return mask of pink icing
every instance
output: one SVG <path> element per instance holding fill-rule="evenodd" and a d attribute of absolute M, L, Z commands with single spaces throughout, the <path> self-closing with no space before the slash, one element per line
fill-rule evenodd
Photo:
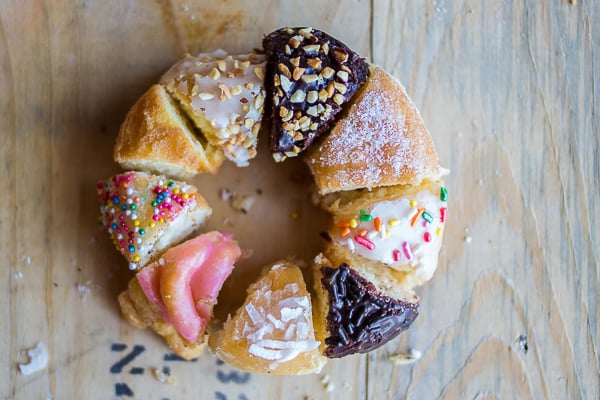
<path fill-rule="evenodd" d="M 241 255 L 241 251 L 230 235 L 217 232 L 210 232 L 199 236 L 167 251 L 161 259 L 145 268 L 137 275 L 138 280 L 149 301 L 156 305 L 162 310 L 165 321 L 172 323 L 182 337 L 191 342 L 196 342 L 206 329 L 218 294 L 226 278 L 231 274 L 234 264 Z"/>

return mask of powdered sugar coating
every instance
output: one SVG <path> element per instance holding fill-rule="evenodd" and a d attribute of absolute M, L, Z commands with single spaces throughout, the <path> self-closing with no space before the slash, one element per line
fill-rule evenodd
<path fill-rule="evenodd" d="M 372 74 L 364 88 L 350 107 L 347 114 L 340 120 L 331 132 L 307 158 L 320 192 L 325 193 L 338 190 L 349 190 L 401 184 L 417 185 L 425 178 L 439 175 L 437 156 L 430 136 L 417 109 L 406 93 L 401 83 L 379 68 L 374 66 Z"/>

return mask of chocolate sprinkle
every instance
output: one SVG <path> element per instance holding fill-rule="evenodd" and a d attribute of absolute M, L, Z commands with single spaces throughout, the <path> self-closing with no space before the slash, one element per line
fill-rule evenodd
<path fill-rule="evenodd" d="M 329 336 L 325 340 L 326 347 L 325 355 L 330 358 L 337 358 L 356 353 L 365 353 L 375 349 L 386 343 L 408 328 L 418 315 L 418 304 L 395 299 L 384 295 L 376 289 L 374 285 L 346 264 L 341 264 L 339 268 L 322 267 L 322 284 L 329 295 L 329 311 L 327 317 L 327 325 Z"/>
<path fill-rule="evenodd" d="M 351 50 L 343 43 L 323 32 L 309 27 L 282 28 L 267 35 L 263 40 L 267 61 L 267 77 L 265 83 L 271 111 L 272 125 L 270 139 L 270 145 L 275 161 L 282 161 L 289 157 L 296 156 L 303 151 L 319 136 L 328 131 L 342 107 L 359 89 L 365 82 L 369 74 L 369 66 L 360 56 Z"/>

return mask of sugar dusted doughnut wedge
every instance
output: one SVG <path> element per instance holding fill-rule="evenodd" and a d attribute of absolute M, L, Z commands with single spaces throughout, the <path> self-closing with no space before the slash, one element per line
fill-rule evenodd
<path fill-rule="evenodd" d="M 124 315 L 135 327 L 142 328 L 149 326 L 160 335 L 164 336 L 168 344 L 177 354 L 186 359 L 195 358 L 202 350 L 206 329 L 212 317 L 212 311 L 225 279 L 230 275 L 241 253 L 240 249 L 230 235 L 213 231 L 196 237 L 166 251 L 161 257 L 144 268 L 130 281 L 128 289 L 119 295 L 119 302 Z"/>
<path fill-rule="evenodd" d="M 220 359 L 240 369 L 256 373 L 291 375 L 298 375 L 319 372 L 326 360 L 319 352 L 319 342 L 315 340 L 313 326 L 310 296 L 306 288 L 301 271 L 297 266 L 289 262 L 278 262 L 272 266 L 266 274 L 248 289 L 248 296 L 243 306 L 236 312 L 235 316 L 226 321 L 222 330 L 210 336 L 208 344 Z"/>
<path fill-rule="evenodd" d="M 324 32 L 308 27 L 300 28 L 281 28 L 267 35 L 263 40 L 263 46 L 266 52 L 267 62 L 267 94 L 271 107 L 271 115 L 272 123 L 270 141 L 271 150 L 276 161 L 282 161 L 286 158 L 296 156 L 303 151 L 318 137 L 326 133 L 346 102 L 357 92 L 369 74 L 368 64 L 357 54 L 351 50 L 343 43 Z"/>
<path fill-rule="evenodd" d="M 247 166 L 250 160 L 256 156 L 257 138 L 261 124 L 265 99 L 264 80 L 264 56 L 255 54 L 229 55 L 223 50 L 218 50 L 212 53 L 202 53 L 196 56 L 188 56 L 177 63 L 163 75 L 160 82 L 177 101 L 211 145 L 219 147 L 228 159 L 240 166 Z"/>
<path fill-rule="evenodd" d="M 384 187 L 370 191 L 366 190 L 340 197 L 336 205 L 330 209 L 333 213 L 333 225 L 329 232 L 332 241 L 326 245 L 325 254 L 334 264 L 343 263 L 368 267 L 374 270 L 379 264 L 397 276 L 398 282 L 411 288 L 430 280 L 436 271 L 447 216 L 447 191 L 442 182 L 438 181 L 426 181 L 420 186 L 400 186 Z"/>
<path fill-rule="evenodd" d="M 153 85 L 147 92 L 142 95 L 128 113 L 119 131 L 113 153 L 114 158 L 124 169 L 141 170 L 169 176 L 180 179 L 186 179 L 198 174 L 206 172 L 215 173 L 221 165 L 224 159 L 223 153 L 219 147 L 211 145 L 203 136 L 198 133 L 191 122 L 161 85 Z"/>
<path fill-rule="evenodd" d="M 315 289 L 317 295 L 315 301 L 315 330 L 317 337 L 322 343 L 321 350 L 327 357 L 337 358 L 357 353 L 366 353 L 383 345 L 408 328 L 418 314 L 418 297 L 411 291 L 403 289 L 388 277 L 364 270 L 360 271 L 343 262 L 336 267 L 325 256 L 319 255 L 315 258 Z"/>
<path fill-rule="evenodd" d="M 383 186 L 400 185 L 418 185 L 426 178 L 434 179 L 440 176 L 437 154 L 429 133 L 417 109 L 399 81 L 377 66 L 372 66 L 371 74 L 363 88 L 349 105 L 347 111 L 334 126 L 330 133 L 308 151 L 305 160 L 309 166 L 320 194 Z"/>
<path fill-rule="evenodd" d="M 194 186 L 178 181 L 171 180 L 165 177 L 132 171 L 117 175 L 97 183 L 97 192 L 100 203 L 100 214 L 101 222 L 113 240 L 115 246 L 128 261 L 130 270 L 140 269 L 152 259 L 171 246 L 180 242 L 203 224 L 213 211 Z"/>

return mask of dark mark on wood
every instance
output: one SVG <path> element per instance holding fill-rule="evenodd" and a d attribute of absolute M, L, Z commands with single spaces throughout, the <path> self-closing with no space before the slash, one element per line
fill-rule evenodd
<path fill-rule="evenodd" d="M 251 377 L 249 373 L 239 373 L 235 371 L 232 371 L 227 374 L 220 370 L 217 370 L 217 377 L 220 382 L 226 384 L 232 381 L 237 384 L 244 384 L 248 382 Z"/>
<path fill-rule="evenodd" d="M 135 345 L 132 351 L 116 363 L 111 366 L 110 372 L 114 374 L 121 373 L 124 367 L 132 361 L 139 355 L 145 351 L 145 347 L 141 345 Z"/>
<path fill-rule="evenodd" d="M 133 397 L 134 393 L 129 386 L 125 383 L 116 383 L 115 386 L 115 396 L 119 397 L 122 396 Z"/>

